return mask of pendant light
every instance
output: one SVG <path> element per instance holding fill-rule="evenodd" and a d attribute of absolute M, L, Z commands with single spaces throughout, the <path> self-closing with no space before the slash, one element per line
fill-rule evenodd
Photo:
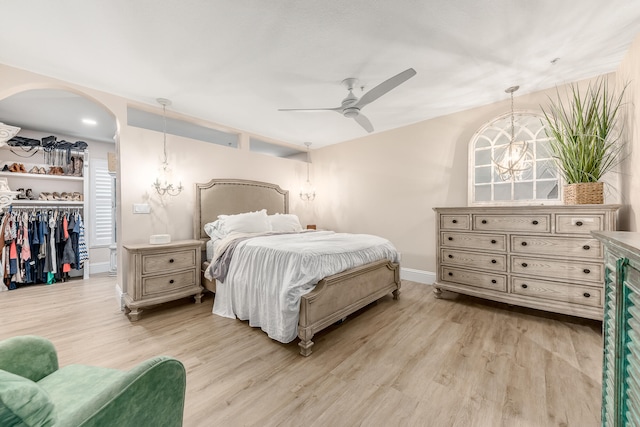
<path fill-rule="evenodd" d="M 309 149 L 312 142 L 307 142 L 303 143 L 307 146 L 307 178 L 306 182 L 303 186 L 300 191 L 300 198 L 305 201 L 314 201 L 316 194 L 315 189 L 312 185 L 310 181 L 309 175 L 310 161 L 310 154 Z"/>
<path fill-rule="evenodd" d="M 510 94 L 511 100 L 511 130 L 509 143 L 503 148 L 497 148 L 493 154 L 497 154 L 494 158 L 494 163 L 497 173 L 503 181 L 516 181 L 521 180 L 525 172 L 532 168 L 532 161 L 533 157 L 528 149 L 528 144 L 525 140 L 515 141 L 515 121 L 513 93 L 519 89 L 519 86 L 513 86 L 506 89 L 505 92 Z"/>
<path fill-rule="evenodd" d="M 170 100 L 163 98 L 158 98 L 156 101 L 162 106 L 163 110 L 163 156 L 164 154 L 162 165 L 162 178 L 157 177 L 153 185 L 159 195 L 162 196 L 166 195 L 173 196 L 179 195 L 184 188 L 180 182 L 177 187 L 172 183 L 170 181 L 171 169 L 170 171 L 167 155 L 166 136 L 167 138 L 166 125 L 166 107 L 172 104 Z"/>

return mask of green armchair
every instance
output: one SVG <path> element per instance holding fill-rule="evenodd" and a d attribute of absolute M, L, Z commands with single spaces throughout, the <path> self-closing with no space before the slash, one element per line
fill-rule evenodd
<path fill-rule="evenodd" d="M 69 365 L 59 369 L 56 351 L 52 343 L 44 338 L 33 336 L 19 336 L 0 341 L 0 426 L 58 426 L 62 427 L 117 426 L 181 426 L 183 417 L 186 377 L 184 366 L 179 360 L 166 356 L 158 356 L 145 361 L 127 371 L 81 365 Z"/>

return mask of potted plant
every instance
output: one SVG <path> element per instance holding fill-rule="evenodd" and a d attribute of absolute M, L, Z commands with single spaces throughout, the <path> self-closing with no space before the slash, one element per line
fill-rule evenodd
<path fill-rule="evenodd" d="M 617 166 L 623 153 L 622 126 L 617 126 L 617 119 L 626 86 L 617 94 L 609 89 L 607 77 L 601 77 L 589 84 L 585 92 L 581 93 L 576 84 L 571 84 L 566 99 L 562 98 L 558 90 L 556 100 L 551 99 L 546 109 L 542 107 L 551 154 L 556 161 L 566 184 L 564 188 L 564 203 L 569 204 L 600 204 L 604 202 L 602 177 Z"/>

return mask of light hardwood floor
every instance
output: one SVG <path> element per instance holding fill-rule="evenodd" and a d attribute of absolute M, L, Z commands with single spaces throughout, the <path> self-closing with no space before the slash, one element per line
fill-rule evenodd
<path fill-rule="evenodd" d="M 186 364 L 187 384 L 184 426 L 509 426 L 599 426 L 601 382 L 601 323 L 488 302 L 464 296 L 436 300 L 430 286 L 404 281 L 400 299 L 395 301 L 389 296 L 355 314 L 341 325 L 333 326 L 316 336 L 313 354 L 307 358 L 299 356 L 297 342 L 284 345 L 270 340 L 263 332 L 239 321 L 211 315 L 212 295 L 208 295 L 199 306 L 186 298 L 144 311 L 140 321 L 131 324 L 116 305 L 113 277 L 94 277 L 90 280 L 26 287 L 0 294 L 0 339 L 21 334 L 37 334 L 51 339 L 57 348 L 61 365 L 78 363 L 125 369 L 157 354 L 170 354 Z"/>

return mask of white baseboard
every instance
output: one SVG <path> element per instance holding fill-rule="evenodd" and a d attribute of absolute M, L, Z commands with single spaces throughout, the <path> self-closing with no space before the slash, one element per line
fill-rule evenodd
<path fill-rule="evenodd" d="M 401 267 L 400 276 L 401 280 L 407 280 L 416 282 L 424 284 L 433 284 L 436 279 L 436 273 L 432 272 Z"/>
<path fill-rule="evenodd" d="M 124 303 L 123 294 L 122 290 L 118 284 L 115 285 L 116 300 L 118 304 L 120 311 L 124 311 L 124 307 L 125 307 Z"/>
<path fill-rule="evenodd" d="M 92 274 L 105 273 L 110 271 L 110 263 L 108 262 L 103 262 L 101 263 L 93 263 L 89 265 L 89 273 Z"/>

